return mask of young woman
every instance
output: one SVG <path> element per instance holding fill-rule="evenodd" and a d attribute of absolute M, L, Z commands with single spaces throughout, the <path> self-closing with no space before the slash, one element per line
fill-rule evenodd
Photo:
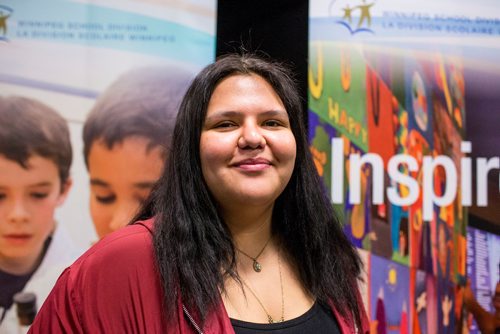
<path fill-rule="evenodd" d="M 170 155 L 166 168 L 140 216 L 140 221 L 101 240 L 64 273 L 33 324 L 32 332 L 181 333 L 256 333 L 265 330 L 283 333 L 367 333 L 367 321 L 357 288 L 360 262 L 355 250 L 345 237 L 325 194 L 309 153 L 299 95 L 290 74 L 280 65 L 249 55 L 229 55 L 205 68 L 194 80 L 183 99 L 175 127 Z"/>

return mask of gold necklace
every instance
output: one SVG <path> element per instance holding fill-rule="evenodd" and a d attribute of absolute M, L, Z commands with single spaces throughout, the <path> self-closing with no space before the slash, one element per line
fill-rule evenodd
<path fill-rule="evenodd" d="M 255 272 L 261 272 L 262 268 L 262 266 L 257 260 L 263 252 L 268 244 L 272 237 L 271 235 L 270 237 L 264 245 L 260 252 L 256 255 L 258 256 L 253 257 L 236 247 L 234 248 L 238 251 L 249 258 L 253 260 L 253 268 Z"/>
<path fill-rule="evenodd" d="M 264 306 L 262 302 L 260 300 L 257 295 L 244 280 L 240 278 L 240 280 L 243 284 L 250 292 L 255 298 L 263 310 L 267 317 L 270 324 L 275 323 L 275 321 Z M 284 322 L 284 298 L 283 285 L 281 269 L 281 262 L 279 252 L 278 253 L 278 262 L 280 279 L 281 295 L 281 315 L 280 322 Z"/>

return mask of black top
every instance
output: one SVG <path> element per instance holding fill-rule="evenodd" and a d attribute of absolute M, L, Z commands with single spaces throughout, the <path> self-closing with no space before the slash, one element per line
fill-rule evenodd
<path fill-rule="evenodd" d="M 304 314 L 296 318 L 282 322 L 267 324 L 253 323 L 234 319 L 230 319 L 233 327 L 236 334 L 252 334 L 266 332 L 264 333 L 283 334 L 301 334 L 305 333 L 324 334 L 340 334 L 338 323 L 330 308 L 321 304 L 320 302 L 316 301 L 312 307 Z"/>

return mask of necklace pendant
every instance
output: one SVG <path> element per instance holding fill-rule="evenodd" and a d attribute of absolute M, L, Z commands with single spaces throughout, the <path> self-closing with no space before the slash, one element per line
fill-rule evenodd
<path fill-rule="evenodd" d="M 255 260 L 254 260 L 253 264 L 253 268 L 255 272 L 261 272 L 262 268 L 261 264 Z"/>

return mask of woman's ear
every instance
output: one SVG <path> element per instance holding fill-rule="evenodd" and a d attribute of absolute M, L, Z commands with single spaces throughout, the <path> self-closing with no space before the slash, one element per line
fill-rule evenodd
<path fill-rule="evenodd" d="M 68 177 L 64 183 L 64 184 L 61 185 L 61 191 L 57 202 L 57 206 L 61 206 L 65 201 L 73 184 L 72 178 L 70 177 Z"/>

